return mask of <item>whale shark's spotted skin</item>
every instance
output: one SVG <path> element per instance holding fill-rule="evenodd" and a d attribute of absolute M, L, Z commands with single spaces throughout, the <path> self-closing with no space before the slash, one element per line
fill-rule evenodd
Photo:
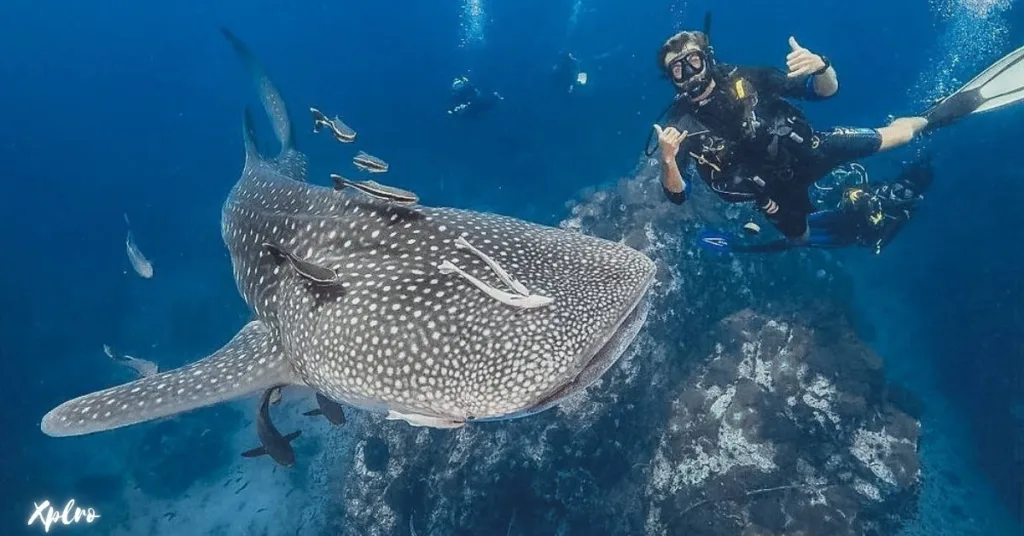
<path fill-rule="evenodd" d="M 229 36 L 253 73 L 283 149 L 277 159 L 265 160 L 256 151 L 247 114 L 245 167 L 222 209 L 222 236 L 230 252 L 239 291 L 257 318 L 216 354 L 191 365 L 69 401 L 45 416 L 41 428 L 50 435 L 75 435 L 114 428 L 196 408 L 282 384 L 306 385 L 336 401 L 385 413 L 417 425 L 452 427 L 470 420 L 511 418 L 542 410 L 593 381 L 619 357 L 644 321 L 647 304 L 642 300 L 653 279 L 654 265 L 647 257 L 621 244 L 502 216 L 461 210 L 394 204 L 350 190 L 337 191 L 305 182 L 306 158 L 290 146 L 290 126 L 282 99 L 259 65 L 241 43 Z M 551 299 L 550 304 L 531 308 L 512 306 L 490 296 L 461 275 L 438 269 L 445 260 L 495 289 L 503 282 L 478 254 L 455 245 L 460 236 L 499 265 L 524 288 Z M 301 268 L 308 265 L 335 275 L 328 281 L 311 278 Z M 274 251 L 287 251 L 296 263 Z"/>

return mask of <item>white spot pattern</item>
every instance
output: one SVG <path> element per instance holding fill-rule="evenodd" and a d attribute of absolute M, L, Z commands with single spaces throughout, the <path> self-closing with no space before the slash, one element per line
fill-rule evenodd
<path fill-rule="evenodd" d="M 404 206 L 292 181 L 275 171 L 273 163 L 257 162 L 235 189 L 225 207 L 223 233 L 235 266 L 236 279 L 246 301 L 259 315 L 280 324 L 285 347 L 303 380 L 331 398 L 368 407 L 386 407 L 405 413 L 457 418 L 500 416 L 524 410 L 574 378 L 635 305 L 652 280 L 654 264 L 643 255 L 620 244 L 502 216 L 452 209 Z M 464 247 L 467 240 L 480 252 L 500 261 L 509 276 L 537 293 L 554 298 L 554 305 L 524 311 L 499 303 L 460 278 L 443 275 L 435 268 L 446 259 L 453 259 L 469 274 L 498 288 L 507 284 L 480 257 Z M 314 287 L 261 250 L 264 241 L 301 252 L 305 261 L 336 271 L 340 286 Z"/>

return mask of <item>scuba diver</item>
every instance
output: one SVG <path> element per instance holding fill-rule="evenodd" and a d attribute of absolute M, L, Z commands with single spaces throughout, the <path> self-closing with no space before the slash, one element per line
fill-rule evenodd
<path fill-rule="evenodd" d="M 576 87 L 586 85 L 588 78 L 587 73 L 582 71 L 580 62 L 571 52 L 565 52 L 561 56 L 558 62 L 552 69 L 554 76 L 554 82 L 559 89 L 564 89 L 568 93 L 573 93 Z"/>
<path fill-rule="evenodd" d="M 772 67 L 735 66 L 718 62 L 709 41 L 710 13 L 705 19 L 704 31 L 683 31 L 669 38 L 657 53 L 658 67 L 675 87 L 678 96 L 666 112 L 669 126 L 653 125 L 661 155 L 662 183 L 666 197 L 677 205 L 684 202 L 691 188 L 681 172 L 692 159 L 701 178 L 718 196 L 729 202 L 753 201 L 766 218 L 797 246 L 812 239 L 806 217 L 814 210 L 807 189 L 837 166 L 908 143 L 917 135 L 950 124 L 971 113 L 994 109 L 1024 99 L 1024 46 L 994 64 L 954 94 L 938 102 L 919 117 L 898 118 L 884 128 L 839 128 L 817 132 L 797 107 L 785 99 L 823 100 L 838 92 L 837 73 L 827 58 L 802 47 L 793 37 L 789 38 L 788 73 Z M 653 155 L 649 139 L 647 155 Z"/>
<path fill-rule="evenodd" d="M 854 163 L 835 169 L 831 176 L 837 178 L 837 184 L 832 187 L 815 184 L 815 192 L 823 194 L 820 204 L 835 207 L 811 213 L 808 217 L 809 240 L 802 243 L 785 238 L 765 243 L 748 244 L 726 234 L 705 231 L 700 234 L 699 244 L 706 249 L 727 252 L 765 253 L 778 252 L 799 247 L 838 248 L 856 245 L 872 249 L 877 254 L 890 243 L 911 218 L 932 182 L 934 174 L 930 159 L 924 158 L 905 167 L 898 177 L 890 181 L 873 184 L 869 182 L 867 173 L 860 164 Z M 749 223 L 744 228 L 756 230 L 756 225 Z"/>
<path fill-rule="evenodd" d="M 493 108 L 503 98 L 497 91 L 490 94 L 484 94 L 471 83 L 467 77 L 462 76 L 454 79 L 451 86 L 451 93 L 453 105 L 448 111 L 448 115 L 471 116 L 478 115 Z"/>

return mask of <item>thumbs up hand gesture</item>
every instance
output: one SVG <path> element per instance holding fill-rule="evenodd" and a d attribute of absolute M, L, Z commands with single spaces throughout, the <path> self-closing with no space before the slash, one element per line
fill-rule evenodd
<path fill-rule="evenodd" d="M 803 47 L 791 36 L 788 41 L 792 51 L 787 55 L 788 77 L 794 78 L 811 74 L 825 67 L 826 63 L 820 55 L 815 54 Z"/>

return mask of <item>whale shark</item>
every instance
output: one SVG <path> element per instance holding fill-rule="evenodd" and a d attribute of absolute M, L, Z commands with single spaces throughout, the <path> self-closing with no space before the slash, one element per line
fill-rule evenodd
<path fill-rule="evenodd" d="M 243 114 L 244 167 L 222 207 L 221 234 L 229 254 L 237 287 L 252 317 L 221 349 L 193 363 L 72 399 L 49 411 L 41 420 L 40 429 L 49 436 L 73 436 L 105 431 L 186 412 L 277 387 L 294 386 L 311 389 L 330 400 L 417 426 L 454 429 L 470 422 L 522 418 L 545 410 L 594 383 L 617 361 L 637 335 L 647 317 L 656 266 L 649 257 L 621 243 L 492 213 L 397 202 L 350 188 L 340 190 L 308 182 L 308 158 L 296 148 L 286 105 L 263 65 L 234 33 L 221 29 L 253 80 L 280 147 L 276 157 L 266 157 L 258 151 L 250 109 Z"/>

